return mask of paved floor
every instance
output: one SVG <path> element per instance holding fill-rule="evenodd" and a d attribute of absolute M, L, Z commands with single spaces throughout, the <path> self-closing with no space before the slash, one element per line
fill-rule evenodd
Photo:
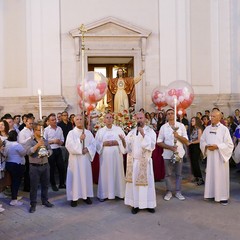
<path fill-rule="evenodd" d="M 164 190 L 164 182 L 156 182 L 157 204 L 156 213 L 153 214 L 143 210 L 136 215 L 132 215 L 128 206 L 125 206 L 123 200 L 112 200 L 100 202 L 94 197 L 92 205 L 87 205 L 81 200 L 76 208 L 72 208 L 66 200 L 65 189 L 55 193 L 50 190 L 50 201 L 55 204 L 54 208 L 50 209 L 38 204 L 36 212 L 32 214 L 28 213 L 29 203 L 28 193 L 20 192 L 23 197 L 24 206 L 16 207 L 9 206 L 9 199 L 0 199 L 6 210 L 0 214 L 0 239 L 23 240 L 51 240 L 60 240 L 64 239 L 75 240 L 104 240 L 125 239 L 129 240 L 154 239 L 170 240 L 174 239 L 189 240 L 236 240 L 240 238 L 240 173 L 236 173 L 236 169 L 231 169 L 231 198 L 229 206 L 223 206 L 217 203 L 203 201 L 203 194 L 204 186 L 196 186 L 188 181 L 189 173 L 185 172 L 183 183 L 183 192 L 186 197 L 186 201 L 180 201 L 174 198 L 167 202 L 163 200 Z M 95 184 L 94 188 L 95 194 L 97 186 Z"/>

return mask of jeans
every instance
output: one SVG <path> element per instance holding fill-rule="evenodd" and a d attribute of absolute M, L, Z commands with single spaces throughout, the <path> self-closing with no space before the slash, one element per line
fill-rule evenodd
<path fill-rule="evenodd" d="M 175 190 L 176 192 L 180 192 L 181 190 L 182 172 L 182 164 L 183 162 L 181 158 L 181 162 L 177 162 L 173 163 L 172 164 L 171 159 L 164 159 L 165 171 L 165 180 L 167 191 L 174 191 L 171 181 L 172 181 L 172 174 L 174 170 L 175 172 Z"/>
<path fill-rule="evenodd" d="M 17 198 L 18 192 L 25 169 L 25 166 L 23 165 L 11 162 L 6 162 L 6 169 L 9 173 L 11 177 L 11 194 L 12 200 L 16 200 Z"/>

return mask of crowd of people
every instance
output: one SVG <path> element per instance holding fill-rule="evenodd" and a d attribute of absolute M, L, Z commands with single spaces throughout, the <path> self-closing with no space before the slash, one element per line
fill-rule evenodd
<path fill-rule="evenodd" d="M 204 199 L 219 202 L 223 205 L 227 205 L 229 200 L 229 162 L 234 148 L 239 143 L 240 117 L 240 111 L 236 108 L 235 115 L 225 118 L 223 113 L 218 108 L 214 108 L 210 111 L 206 110 L 204 116 L 200 111 L 188 121 L 186 114 L 179 116 L 176 122 L 174 109 L 149 113 L 141 109 L 135 115 L 136 126 L 127 132 L 114 124 L 113 114 L 109 111 L 104 114 L 104 126 L 96 132 L 93 129 L 93 122 L 96 123 L 98 116 L 90 115 L 73 114 L 69 115 L 67 111 L 56 114 L 52 113 L 37 122 L 33 114 L 15 115 L 5 114 L 0 121 L 0 148 L 1 152 L 0 179 L 0 194 L 4 194 L 6 187 L 11 190 L 10 206 L 19 206 L 23 204 L 18 193 L 21 183 L 23 183 L 23 190 L 30 193 L 29 213 L 36 212 L 38 186 L 41 185 L 41 203 L 47 207 L 55 206 L 47 200 L 49 184 L 54 192 L 60 189 L 66 189 L 66 195 L 71 207 L 76 207 L 80 198 L 87 204 L 92 204 L 93 192 L 92 162 L 97 153 L 100 161 L 97 197 L 100 202 L 110 199 L 118 198 L 124 200 L 125 204 L 131 206 L 131 214 L 136 214 L 142 209 L 146 209 L 151 213 L 155 213 L 156 203 L 156 198 L 152 158 L 152 153 L 157 145 L 163 149 L 162 157 L 164 162 L 165 172 L 166 194 L 162 197 L 167 202 L 174 196 L 180 200 L 186 200 L 181 190 L 182 168 L 186 156 L 190 159 L 192 180 L 197 185 L 205 184 Z M 200 161 L 206 161 L 206 170 L 202 171 Z M 171 186 L 173 177 L 175 181 L 175 187 Z M 2 204 L 0 204 L 0 212 L 4 211 Z M 126 159 L 126 170 L 124 170 L 124 159 Z M 56 180 L 56 171 L 58 176 Z"/>

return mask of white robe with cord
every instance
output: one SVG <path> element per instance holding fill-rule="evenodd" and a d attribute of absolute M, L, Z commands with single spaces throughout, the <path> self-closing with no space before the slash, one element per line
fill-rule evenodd
<path fill-rule="evenodd" d="M 76 201 L 80 198 L 85 199 L 88 197 L 93 197 L 93 186 L 92 169 L 91 162 L 93 161 L 96 151 L 96 147 L 95 140 L 92 134 L 89 130 L 84 129 L 86 137 L 84 141 L 85 146 L 89 152 L 83 155 L 82 153 L 83 143 L 79 140 L 83 130 L 76 127 L 69 132 L 66 141 L 66 147 L 69 153 L 69 159 L 67 171 L 66 190 L 67 196 L 67 200 L 71 200 Z"/>
<path fill-rule="evenodd" d="M 216 202 L 229 199 L 229 190 L 230 186 L 229 177 L 229 160 L 232 154 L 233 148 L 233 144 L 228 128 L 219 122 L 218 127 L 207 126 L 204 131 L 201 137 L 200 142 L 200 147 L 203 154 L 207 159 L 206 177 L 205 182 L 204 198 L 214 198 Z M 206 145 L 216 144 L 218 147 L 218 149 L 213 151 L 205 150 Z"/>

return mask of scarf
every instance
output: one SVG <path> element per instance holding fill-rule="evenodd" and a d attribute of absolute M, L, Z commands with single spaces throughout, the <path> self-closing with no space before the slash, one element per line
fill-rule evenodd
<path fill-rule="evenodd" d="M 135 185 L 140 186 L 146 186 L 148 185 L 147 176 L 147 166 L 149 158 L 151 158 L 151 151 L 150 151 L 143 149 L 142 153 L 142 157 L 139 159 L 139 169 L 135 184 Z M 126 182 L 132 183 L 133 164 L 133 158 L 132 153 L 129 153 L 127 156 L 127 161 L 126 178 Z"/>

